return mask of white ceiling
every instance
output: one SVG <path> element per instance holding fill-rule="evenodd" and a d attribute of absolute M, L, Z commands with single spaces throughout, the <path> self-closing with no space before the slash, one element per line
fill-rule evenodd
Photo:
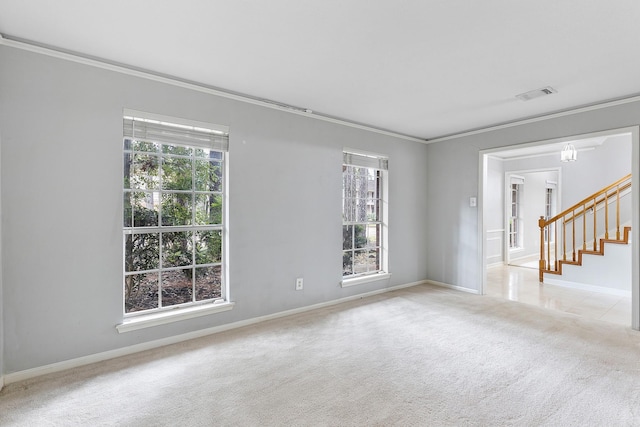
<path fill-rule="evenodd" d="M 640 0 L 314 0 L 134 0 L 0 0 L 0 32 L 6 39 L 22 39 L 227 90 L 313 110 L 317 113 L 421 138 L 428 139 L 640 94 Z M 526 102 L 515 99 L 516 94 L 551 85 L 558 93 Z"/>

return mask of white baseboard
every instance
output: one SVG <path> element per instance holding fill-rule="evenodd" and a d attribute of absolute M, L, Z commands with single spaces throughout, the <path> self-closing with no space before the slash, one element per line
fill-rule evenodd
<path fill-rule="evenodd" d="M 485 266 L 488 268 L 501 267 L 505 265 L 505 262 L 502 260 L 499 261 L 491 263 L 489 263 Z"/>
<path fill-rule="evenodd" d="M 210 335 L 279 318 L 314 310 L 339 304 L 422 284 L 429 283 L 429 281 L 424 280 L 372 291 L 321 303 L 289 310 L 218 326 L 152 341 L 72 359 L 16 372 L 5 374 L 4 379 L 0 378 L 0 384 L 11 384 L 40 376 L 128 355 L 164 346 Z"/>
<path fill-rule="evenodd" d="M 477 290 L 463 287 L 449 284 L 432 280 L 424 280 L 425 283 L 446 288 L 455 290 L 474 294 L 479 295 L 481 294 L 481 292 Z"/>
<path fill-rule="evenodd" d="M 545 275 L 543 283 L 546 284 L 581 290 L 606 294 L 615 296 L 626 297 L 631 298 L 631 291 L 597 286 L 555 279 L 546 277 Z"/>

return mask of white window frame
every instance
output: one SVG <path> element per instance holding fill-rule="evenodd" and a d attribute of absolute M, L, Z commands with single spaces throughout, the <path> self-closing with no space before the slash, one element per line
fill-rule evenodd
<path fill-rule="evenodd" d="M 554 192 L 555 188 L 547 185 L 545 188 L 545 220 L 550 219 L 553 215 L 554 210 L 553 201 L 553 197 L 555 196 Z M 549 242 L 549 235 L 550 227 L 556 224 L 552 224 L 548 227 L 544 227 L 544 243 L 553 243 L 553 241 Z"/>
<path fill-rule="evenodd" d="M 388 163 L 388 157 L 380 154 L 345 148 L 343 151 L 343 167 L 348 166 L 364 167 L 378 175 L 379 185 L 379 216 L 378 221 L 346 221 L 343 215 L 342 227 L 349 226 L 354 226 L 357 224 L 380 224 L 380 233 L 378 245 L 379 249 L 379 269 L 374 271 L 367 272 L 345 276 L 344 275 L 340 283 L 342 287 L 346 287 L 361 284 L 382 280 L 388 280 L 390 276 L 388 265 Z M 342 195 L 343 205 L 343 212 L 344 214 L 344 178 L 343 181 Z M 345 252 L 354 251 L 354 248 L 344 250 L 344 246 L 341 252 L 344 257 Z"/>
<path fill-rule="evenodd" d="M 125 109 L 123 113 L 124 121 L 123 141 L 128 139 L 193 148 L 192 154 L 183 158 L 190 159 L 193 167 L 195 157 L 193 153 L 198 148 L 207 149 L 220 153 L 222 172 L 222 187 L 212 193 L 210 189 L 202 193 L 208 195 L 221 196 L 222 200 L 221 224 L 196 225 L 194 220 L 190 225 L 162 225 L 143 227 L 127 226 L 123 225 L 123 322 L 116 327 L 120 333 L 232 309 L 234 304 L 229 300 L 228 277 L 228 231 L 227 227 L 228 205 L 228 127 L 190 120 Z M 160 303 L 162 288 L 158 287 L 159 303 L 157 308 L 126 313 L 124 305 L 125 296 L 124 283 L 126 275 L 138 274 L 142 272 L 127 272 L 125 266 L 125 244 L 127 235 L 141 233 L 161 233 L 179 232 L 220 231 L 222 237 L 221 260 L 217 262 L 198 264 L 195 257 L 195 248 L 192 254 L 192 264 L 183 266 L 195 270 L 195 268 L 220 267 L 221 297 L 197 301 L 195 288 L 192 288 L 192 296 L 189 302 L 162 307 Z M 154 190 L 154 195 L 181 193 L 192 195 L 192 206 L 198 193 L 195 187 L 195 180 L 192 180 L 191 190 L 171 191 L 162 189 Z M 181 269 L 179 267 L 163 267 L 161 255 L 158 267 L 145 272 L 157 273 L 160 277 L 164 272 Z M 123 194 L 131 193 L 137 190 L 123 188 Z M 170 157 L 158 151 L 158 159 Z M 158 251 L 162 252 L 162 243 L 160 239 Z M 191 282 L 195 284 L 195 275 Z"/>
<path fill-rule="evenodd" d="M 521 250 L 524 246 L 523 238 L 522 215 L 522 208 L 521 204 L 522 200 L 522 188 L 525 181 L 523 176 L 511 175 L 509 182 L 509 205 L 507 227 L 507 246 L 510 252 Z M 514 185 L 515 185 L 516 199 L 514 202 L 513 198 Z M 514 207 L 516 212 L 516 217 L 513 216 Z M 511 244 L 515 239 L 515 245 Z"/>

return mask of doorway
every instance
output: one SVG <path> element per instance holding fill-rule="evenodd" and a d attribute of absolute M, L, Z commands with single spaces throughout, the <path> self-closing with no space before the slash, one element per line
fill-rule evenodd
<path fill-rule="evenodd" d="M 481 192 L 480 234 L 482 238 L 483 294 L 491 294 L 514 300 L 604 320 L 612 320 L 616 323 L 638 327 L 638 281 L 637 262 L 633 267 L 633 279 L 627 297 L 604 295 L 538 282 L 537 254 L 541 239 L 537 221 L 540 216 L 548 217 L 576 203 L 583 198 L 630 172 L 637 173 L 638 166 L 631 162 L 632 154 L 638 155 L 638 128 L 626 128 L 617 130 L 506 147 L 481 152 Z M 567 164 L 560 163 L 560 151 L 569 140 L 578 150 L 578 160 Z M 636 230 L 638 221 L 638 205 L 634 202 L 632 218 Z M 525 203 L 526 198 L 535 195 L 535 205 Z M 638 189 L 634 187 L 633 192 L 636 202 Z M 639 252 L 633 247 L 634 260 Z M 495 285 L 499 282 L 501 287 L 496 291 Z M 603 163 L 611 166 L 603 169 Z"/>

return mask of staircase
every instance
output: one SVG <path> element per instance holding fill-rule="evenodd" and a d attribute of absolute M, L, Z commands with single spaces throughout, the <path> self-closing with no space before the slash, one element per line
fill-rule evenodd
<path fill-rule="evenodd" d="M 583 266 L 584 260 L 590 256 L 603 256 L 607 253 L 616 252 L 611 254 L 617 257 L 618 251 L 606 250 L 609 245 L 626 245 L 630 243 L 631 226 L 621 225 L 621 202 L 624 196 L 630 193 L 631 185 L 631 173 L 619 180 L 595 193 L 550 219 L 539 218 L 540 239 L 539 281 L 544 282 L 544 274 L 563 275 L 563 266 Z"/>

